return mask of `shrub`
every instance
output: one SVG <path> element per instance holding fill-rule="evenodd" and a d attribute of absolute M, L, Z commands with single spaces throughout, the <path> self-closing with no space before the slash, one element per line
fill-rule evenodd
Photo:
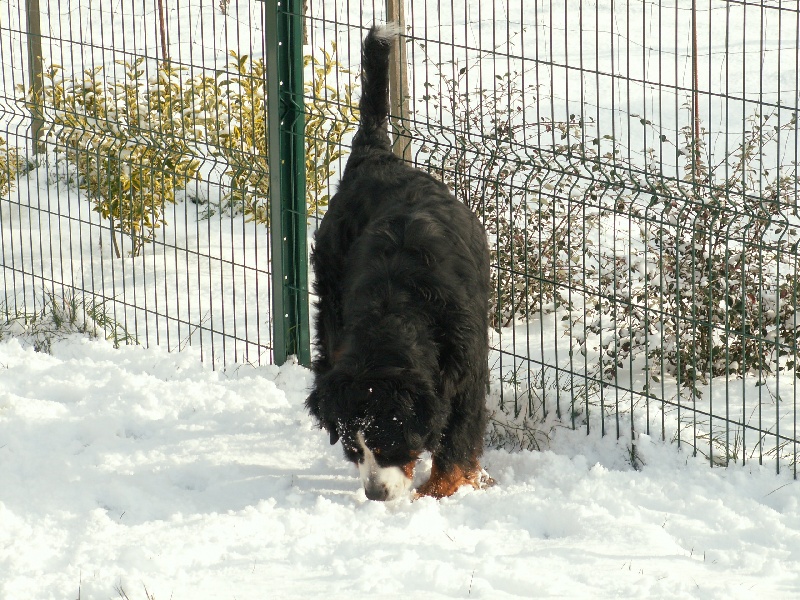
<path fill-rule="evenodd" d="M 220 99 L 220 116 L 227 126 L 218 132 L 219 152 L 227 162 L 232 189 L 225 199 L 230 209 L 241 212 L 250 220 L 265 224 L 269 222 L 269 160 L 267 144 L 265 69 L 263 59 L 253 60 L 231 51 L 230 73 L 226 73 L 217 82 Z M 309 216 L 328 205 L 329 196 L 327 192 L 331 175 L 335 175 L 335 164 L 343 156 L 342 143 L 344 137 L 355 128 L 359 116 L 352 100 L 353 87 L 347 84 L 338 89 L 329 84 L 329 78 L 335 72 L 341 75 L 350 73 L 335 60 L 336 47 L 334 43 L 330 53 L 322 49 L 325 58 L 321 61 L 311 56 L 305 56 L 304 65 L 311 68 L 313 78 L 305 83 L 305 120 L 306 199 Z"/>
<path fill-rule="evenodd" d="M 130 255 L 138 256 L 144 244 L 153 239 L 157 228 L 165 224 L 164 212 L 166 204 L 175 202 L 175 191 L 184 188 L 188 179 L 196 176 L 200 162 L 185 139 L 186 131 L 192 131 L 191 113 L 194 99 L 184 94 L 180 82 L 180 70 L 163 62 L 149 81 L 145 81 L 144 59 L 140 58 L 132 63 L 116 62 L 124 68 L 123 82 L 104 76 L 104 66 L 84 70 L 83 78 L 68 82 L 60 76 L 61 68 L 53 64 L 44 74 L 43 96 L 38 103 L 48 126 L 46 139 L 76 167 L 80 185 L 94 205 L 94 210 L 110 221 L 116 255 L 121 255 L 114 231 L 129 235 L 131 242 Z"/>
<path fill-rule="evenodd" d="M 598 215 L 572 210 L 571 203 L 576 190 L 580 190 L 584 167 L 560 159 L 572 151 L 576 135 L 579 139 L 583 125 L 572 116 L 568 122 L 544 122 L 544 129 L 563 141 L 549 147 L 526 137 L 532 128 L 525 124 L 521 107 L 537 97 L 537 88 L 531 85 L 522 88 L 520 72 L 497 75 L 494 89 L 464 90 L 468 69 L 464 67 L 454 79 L 442 78 L 444 91 L 428 93 L 420 101 L 442 111 L 452 122 L 452 128 L 443 135 L 418 127 L 415 136 L 423 140 L 421 153 L 425 155 L 425 167 L 446 182 L 457 198 L 477 214 L 486 227 L 492 260 L 492 288 L 495 292 L 491 309 L 492 327 L 509 326 L 516 319 L 528 319 L 539 311 L 550 312 L 570 301 L 562 291 L 568 287 L 571 258 L 580 255 L 584 239 L 573 233 L 596 222 Z M 552 170 L 552 162 L 561 160 L 561 171 Z M 441 77 L 440 65 L 433 65 Z"/>
<path fill-rule="evenodd" d="M 44 290 L 37 303 L 39 307 L 32 311 L 18 310 L 6 305 L 0 305 L 0 339 L 16 338 L 32 346 L 36 351 L 50 353 L 53 343 L 76 333 L 96 339 L 102 334 L 117 347 L 122 344 L 138 344 L 137 339 L 113 319 L 106 306 L 106 301 L 67 290 L 60 294 L 53 290 Z"/>
<path fill-rule="evenodd" d="M 704 142 L 707 132 L 700 127 L 699 137 L 690 124 L 680 129 L 678 145 L 656 130 L 657 137 L 664 146 L 673 148 L 682 177 L 670 176 L 652 148 L 647 151 L 644 169 L 618 157 L 615 166 L 627 179 L 617 199 L 640 237 L 632 240 L 627 257 L 602 255 L 600 262 L 605 266 L 606 280 L 588 278 L 590 294 L 600 299 L 598 309 L 588 327 L 589 333 L 604 333 L 601 353 L 603 379 L 611 381 L 620 367 L 634 356 L 647 355 L 656 383 L 665 372 L 678 378 L 684 386 L 696 387 L 710 377 L 729 374 L 770 373 L 778 369 L 793 369 L 799 332 L 794 312 L 800 290 L 796 275 L 799 220 L 789 214 L 795 207 L 799 181 L 795 165 L 782 165 L 770 170 L 762 164 L 765 155 L 772 152 L 776 158 L 778 133 L 795 128 L 795 117 L 780 125 L 770 126 L 771 115 L 751 117 L 742 141 L 722 158 L 712 161 Z M 662 342 L 646 348 L 646 338 Z M 656 129 L 651 123 L 641 120 L 644 127 Z"/>
<path fill-rule="evenodd" d="M 8 148 L 5 140 L 0 136 L 0 197 L 10 193 L 13 189 L 16 177 L 19 172 L 23 162 L 19 156 L 16 148 Z"/>
<path fill-rule="evenodd" d="M 137 256 L 165 222 L 165 205 L 176 202 L 176 191 L 184 189 L 189 179 L 196 177 L 204 154 L 224 157 L 232 190 L 223 198 L 225 209 L 243 213 L 248 219 L 267 225 L 269 190 L 264 62 L 231 52 L 230 72 L 220 71 L 214 76 L 184 77 L 184 69 L 162 61 L 152 78 L 145 79 L 144 57 L 131 63 L 117 62 L 125 72 L 122 83 L 105 75 L 103 66 L 84 71 L 82 78 L 71 81 L 63 79 L 59 65 L 52 65 L 44 75 L 43 97 L 32 99 L 48 124 L 47 140 L 76 170 L 78 187 L 86 191 L 95 211 L 110 221 L 115 255 L 121 256 L 116 230 L 131 237 L 131 255 Z M 328 204 L 328 183 L 342 154 L 342 139 L 353 129 L 359 117 L 352 101 L 352 86 L 335 89 L 328 82 L 332 73 L 348 73 L 335 59 L 335 44 L 322 61 L 307 55 L 304 62 L 314 75 L 306 84 L 306 138 L 307 204 L 310 215 Z"/>
<path fill-rule="evenodd" d="M 615 382 L 621 368 L 644 356 L 655 381 L 668 373 L 699 395 L 699 386 L 712 376 L 795 369 L 799 331 L 796 315 L 800 286 L 796 278 L 800 224 L 796 206 L 800 185 L 796 165 L 766 166 L 780 159 L 779 139 L 796 130 L 796 115 L 777 125 L 772 115 L 754 115 L 740 142 L 723 156 L 712 157 L 704 144 L 707 132 L 684 126 L 673 143 L 651 121 L 641 120 L 649 139 L 660 140 L 660 152 L 649 148 L 642 160 L 609 135 L 590 134 L 595 125 L 571 116 L 564 122 L 526 122 L 523 106 L 530 106 L 538 91 L 530 85 L 523 90 L 518 72 L 495 76 L 494 89 L 465 89 L 471 67 L 467 65 L 452 78 L 442 77 L 442 91 L 429 93 L 419 101 L 445 115 L 445 134 L 418 129 L 427 163 L 484 222 L 492 248 L 493 282 L 497 295 L 492 324 L 497 328 L 563 308 L 574 353 L 598 352 L 598 361 L 588 365 L 590 380 Z M 676 176 L 661 161 L 669 150 L 678 158 Z M 622 223 L 625 240 L 616 237 Z"/>
<path fill-rule="evenodd" d="M 779 126 L 770 126 L 771 115 L 753 115 L 740 143 L 726 156 L 712 164 L 704 142 L 707 133 L 701 130 L 699 139 L 693 140 L 691 125 L 681 128 L 680 156 L 684 178 L 667 178 L 651 153 L 647 171 L 660 176 L 650 179 L 648 209 L 664 214 L 664 219 L 647 221 L 646 243 L 649 252 L 661 257 L 660 277 L 648 281 L 648 297 L 665 299 L 665 317 L 658 326 L 663 336 L 672 342 L 649 353 L 685 382 L 728 373 L 769 372 L 786 366 L 781 356 L 792 355 L 797 346 L 798 330 L 794 317 L 798 288 L 796 272 L 798 221 L 792 222 L 783 214 L 796 208 L 798 182 L 796 166 L 781 165 L 772 170 L 763 166 L 762 157 L 777 141 L 779 131 L 796 130 L 795 116 Z"/>

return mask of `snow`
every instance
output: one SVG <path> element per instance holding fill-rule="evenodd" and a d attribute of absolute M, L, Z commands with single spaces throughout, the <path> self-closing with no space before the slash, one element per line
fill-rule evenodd
<path fill-rule="evenodd" d="M 355 597 L 428 598 L 628 597 L 633 598 L 791 598 L 800 593 L 800 483 L 754 463 L 715 470 L 664 442 L 641 435 L 636 442 L 642 465 L 638 471 L 630 465 L 630 441 L 555 427 L 549 449 L 540 452 L 488 450 L 483 463 L 498 485 L 482 492 L 464 488 L 451 498 L 368 502 L 355 469 L 314 425 L 303 408 L 311 373 L 296 364 L 215 370 L 200 363 L 194 350 L 171 354 L 160 348 L 121 347 L 76 336 L 54 344 L 51 355 L 36 352 L 13 338 L 0 345 L 0 599 L 115 598 L 121 589 L 133 600 L 149 594 L 158 599 Z M 416 476 L 418 485 L 431 465 L 424 460 Z"/>

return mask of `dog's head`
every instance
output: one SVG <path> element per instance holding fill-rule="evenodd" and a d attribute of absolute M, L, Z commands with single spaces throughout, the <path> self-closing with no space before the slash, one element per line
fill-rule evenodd
<path fill-rule="evenodd" d="M 391 500 L 407 494 L 411 487 L 415 462 L 425 449 L 431 449 L 432 424 L 431 420 L 432 390 L 400 371 L 390 374 L 382 373 L 380 377 L 357 377 L 338 369 L 319 378 L 307 404 L 322 426 L 329 432 L 331 445 L 341 440 L 345 458 L 357 465 L 367 498 L 374 500 Z"/>

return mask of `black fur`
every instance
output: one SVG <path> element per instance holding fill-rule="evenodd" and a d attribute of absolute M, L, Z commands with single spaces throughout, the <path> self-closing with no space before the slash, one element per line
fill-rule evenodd
<path fill-rule="evenodd" d="M 376 450 L 381 466 L 401 466 L 428 449 L 439 471 L 450 471 L 455 465 L 469 470 L 482 452 L 487 415 L 485 401 L 488 379 L 488 339 L 489 257 L 485 233 L 478 219 L 438 181 L 393 155 L 388 134 L 388 62 L 392 35 L 374 26 L 364 40 L 362 52 L 362 88 L 360 124 L 341 183 L 317 232 L 311 262 L 315 273 L 317 356 L 313 364 L 314 388 L 306 403 L 308 410 L 331 435 L 331 444 L 341 438 L 347 459 L 358 461 L 355 433 L 363 430 L 368 448 Z"/>

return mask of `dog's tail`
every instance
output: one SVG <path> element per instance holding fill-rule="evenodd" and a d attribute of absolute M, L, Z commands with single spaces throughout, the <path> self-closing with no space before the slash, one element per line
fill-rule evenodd
<path fill-rule="evenodd" d="M 392 43 L 400 31 L 398 24 L 390 23 L 385 26 L 373 26 L 364 40 L 362 48 L 362 71 L 361 75 L 362 91 L 359 105 L 360 115 L 360 127 L 353 141 L 353 151 L 358 147 L 374 147 L 389 149 L 391 145 L 388 132 L 389 98 L 389 57 Z"/>

